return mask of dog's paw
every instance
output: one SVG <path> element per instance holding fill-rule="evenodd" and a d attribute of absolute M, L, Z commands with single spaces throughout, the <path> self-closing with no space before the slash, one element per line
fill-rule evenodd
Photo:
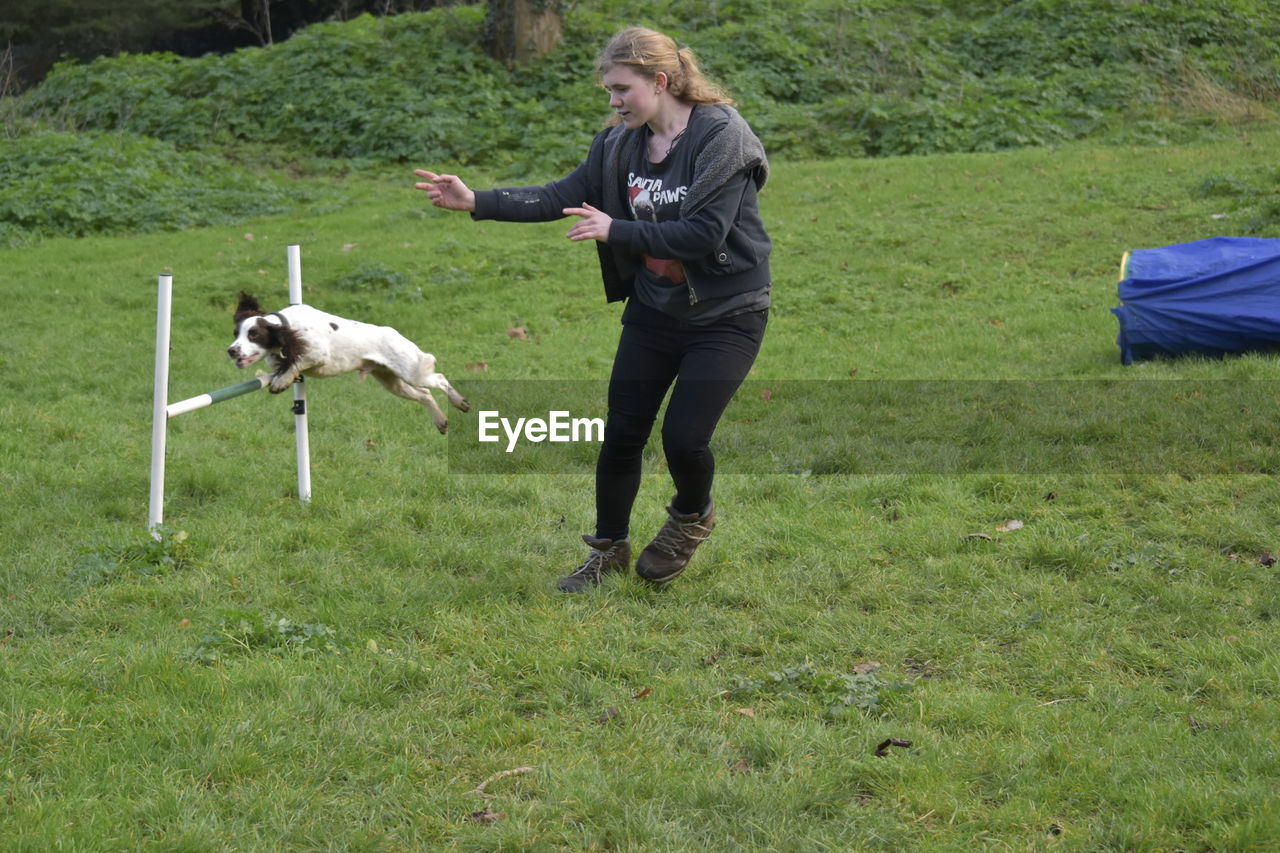
<path fill-rule="evenodd" d="M 295 379 L 286 376 L 274 375 L 271 379 L 268 385 L 268 390 L 274 394 L 278 394 L 288 390 L 290 386 L 294 383 Z"/>

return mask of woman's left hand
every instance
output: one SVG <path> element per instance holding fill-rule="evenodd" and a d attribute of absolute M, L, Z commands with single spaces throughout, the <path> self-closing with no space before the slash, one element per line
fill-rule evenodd
<path fill-rule="evenodd" d="M 566 208 L 562 211 L 565 216 L 577 216 L 582 218 L 568 232 L 567 237 L 573 241 L 594 240 L 607 243 L 612 220 L 610 216 L 588 204 L 584 203 L 581 208 Z"/>

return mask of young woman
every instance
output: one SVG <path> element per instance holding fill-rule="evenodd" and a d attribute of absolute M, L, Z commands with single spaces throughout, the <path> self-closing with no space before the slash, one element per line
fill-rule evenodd
<path fill-rule="evenodd" d="M 691 51 L 652 29 L 630 28 L 619 32 L 601 52 L 597 70 L 614 113 L 610 126 L 596 136 L 584 160 L 569 176 L 544 186 L 472 191 L 456 176 L 417 170 L 421 188 L 436 207 L 471 212 L 472 218 L 527 222 L 579 217 L 566 236 L 573 241 L 596 241 L 607 300 L 625 300 L 620 338 L 608 390 L 608 417 L 596 469 L 596 529 L 585 541 L 592 550 L 585 561 L 559 583 L 560 590 L 577 592 L 599 583 L 604 574 L 628 570 L 631 557 L 630 516 L 641 480 L 642 452 L 668 388 L 671 392 L 662 426 L 663 448 L 675 489 L 664 526 L 640 554 L 635 571 L 646 580 L 660 584 L 678 576 L 715 525 L 711 491 L 715 465 L 709 443 L 719 419 L 756 358 L 765 330 L 770 299 L 770 241 L 759 215 L 757 195 L 769 175 L 764 148 L 723 91 L 704 78 Z"/>

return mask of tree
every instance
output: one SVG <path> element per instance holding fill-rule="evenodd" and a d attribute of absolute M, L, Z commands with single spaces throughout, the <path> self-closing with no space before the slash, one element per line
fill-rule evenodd
<path fill-rule="evenodd" d="M 271 0 L 241 0 L 238 4 L 238 14 L 225 9 L 220 11 L 219 18 L 232 29 L 243 29 L 253 34 L 262 46 L 273 45 Z"/>
<path fill-rule="evenodd" d="M 1 0 L 0 5 L 0 45 L 7 45 L 13 65 L 11 75 L 21 84 L 30 84 L 42 77 L 54 61 L 62 57 L 84 60 L 113 55 L 121 51 L 144 51 L 153 49 L 156 36 L 199 25 L 228 0 Z"/>
<path fill-rule="evenodd" d="M 510 68 L 521 64 L 552 49 L 561 39 L 563 31 L 561 12 L 561 0 L 489 0 L 485 35 L 486 47 L 490 55 Z"/>

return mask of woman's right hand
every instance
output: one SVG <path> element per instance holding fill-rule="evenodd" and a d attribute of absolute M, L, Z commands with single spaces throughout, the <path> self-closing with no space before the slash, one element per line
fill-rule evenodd
<path fill-rule="evenodd" d="M 425 191 L 434 206 L 449 210 L 468 211 L 473 212 L 475 208 L 475 195 L 459 177 L 452 175 L 440 175 L 424 170 L 415 170 L 415 174 L 425 180 L 414 185 L 416 189 Z"/>

